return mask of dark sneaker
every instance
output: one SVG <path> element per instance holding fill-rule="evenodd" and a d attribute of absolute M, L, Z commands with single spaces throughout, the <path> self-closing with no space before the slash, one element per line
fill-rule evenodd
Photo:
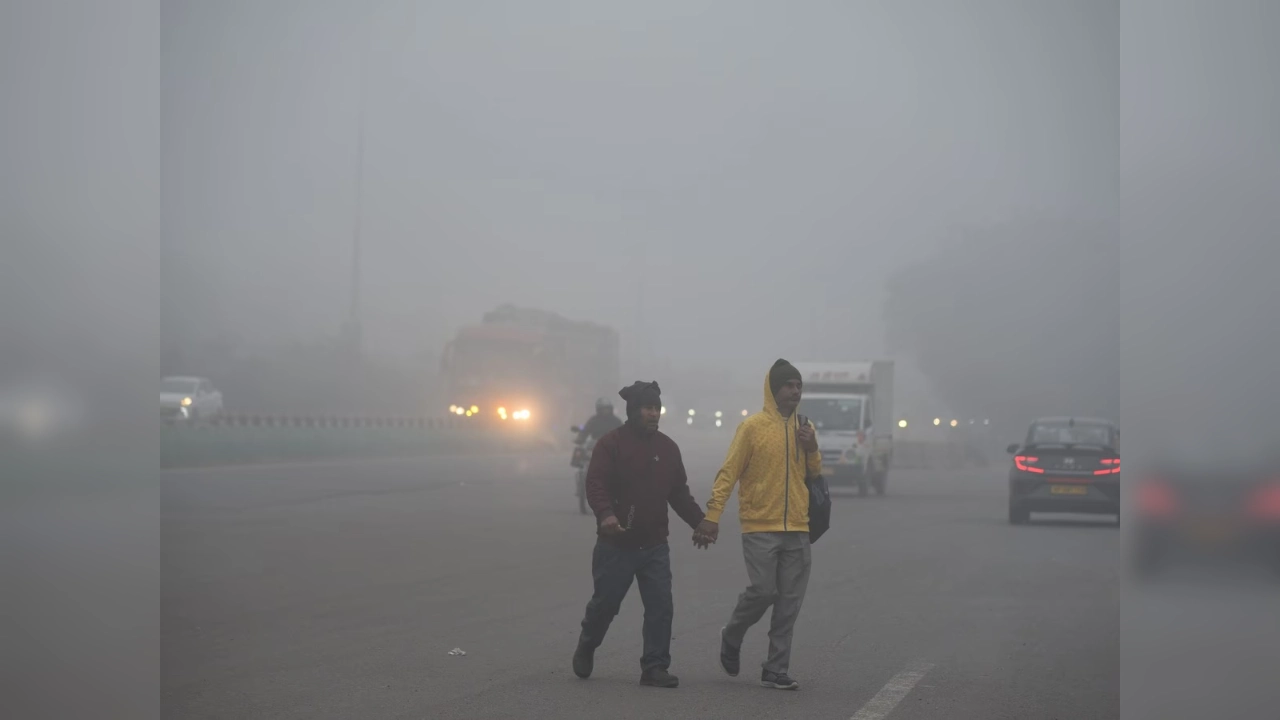
<path fill-rule="evenodd" d="M 799 690 L 799 683 L 792 679 L 785 673 L 772 673 L 766 670 L 762 672 L 761 685 L 768 688 L 784 690 Z"/>
<path fill-rule="evenodd" d="M 660 668 L 655 668 L 642 672 L 640 680 L 640 685 L 645 686 L 668 688 L 674 688 L 678 687 L 679 682 L 677 677 L 671 674 L 667 670 Z"/>
<path fill-rule="evenodd" d="M 594 649 L 580 643 L 577 648 L 574 654 L 572 663 L 574 673 L 580 678 L 584 679 L 589 678 L 593 670 L 594 658 Z"/>
<path fill-rule="evenodd" d="M 736 650 L 730 647 L 725 639 L 725 628 L 721 628 L 720 661 L 722 667 L 727 674 L 732 677 L 736 677 L 739 673 L 740 667 L 740 650 Z"/>

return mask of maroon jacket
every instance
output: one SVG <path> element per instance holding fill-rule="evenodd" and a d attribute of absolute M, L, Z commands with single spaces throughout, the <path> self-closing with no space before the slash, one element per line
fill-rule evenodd
<path fill-rule="evenodd" d="M 628 423 L 602 436 L 594 447 L 586 478 L 587 499 L 599 523 L 612 514 L 627 531 L 615 537 L 600 536 L 602 540 L 624 548 L 646 548 L 665 543 L 668 536 L 668 504 L 693 529 L 704 519 L 704 513 L 689 491 L 686 473 L 677 444 L 661 432 L 648 436 Z"/>

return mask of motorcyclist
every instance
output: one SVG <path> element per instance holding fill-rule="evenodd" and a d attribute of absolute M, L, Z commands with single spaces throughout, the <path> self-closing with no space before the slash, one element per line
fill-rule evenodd
<path fill-rule="evenodd" d="M 598 398 L 596 402 L 596 413 L 583 424 L 575 441 L 575 447 L 570 466 L 578 469 L 576 488 L 580 512 L 586 515 L 589 511 L 585 487 L 586 467 L 589 461 L 589 454 L 583 447 L 589 437 L 593 442 L 623 425 L 623 421 L 614 415 L 612 402 L 606 398 Z"/>
<path fill-rule="evenodd" d="M 596 413 L 582 427 L 575 441 L 577 445 L 583 445 L 588 438 L 597 440 L 607 433 L 623 425 L 623 421 L 615 416 L 612 401 L 604 397 L 597 399 L 595 407 Z"/>

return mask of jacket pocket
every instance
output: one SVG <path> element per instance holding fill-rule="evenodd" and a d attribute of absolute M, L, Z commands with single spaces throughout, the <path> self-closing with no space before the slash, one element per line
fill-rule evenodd
<path fill-rule="evenodd" d="M 808 500 L 807 465 L 801 460 L 798 472 L 793 471 L 792 477 L 800 479 L 798 483 L 793 483 L 790 489 L 789 508 L 790 516 L 788 520 L 790 524 L 806 524 L 808 520 Z"/>

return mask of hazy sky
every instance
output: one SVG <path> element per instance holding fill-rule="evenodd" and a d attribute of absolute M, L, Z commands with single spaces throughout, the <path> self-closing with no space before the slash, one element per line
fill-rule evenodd
<path fill-rule="evenodd" d="M 166 325 L 201 335 L 225 329 L 255 342 L 335 333 L 347 313 L 363 44 L 368 36 L 363 297 L 367 347 L 382 355 L 436 352 L 453 329 L 500 302 L 513 301 L 612 324 L 622 332 L 626 352 L 752 369 L 779 355 L 869 356 L 882 351 L 881 299 L 885 274 L 966 228 L 1032 216 L 1093 217 L 1113 210 L 1117 189 L 1117 12 L 1114 2 L 676 2 L 359 2 L 343 0 L 173 0 L 164 14 L 164 256 Z"/>

